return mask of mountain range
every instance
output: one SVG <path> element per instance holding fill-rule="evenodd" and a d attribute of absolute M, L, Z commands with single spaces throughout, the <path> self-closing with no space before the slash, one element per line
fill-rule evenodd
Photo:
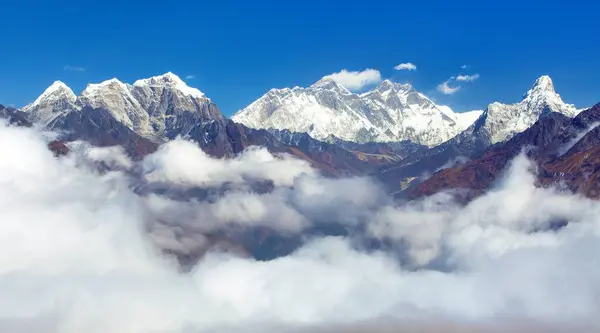
<path fill-rule="evenodd" d="M 214 121 L 222 121 L 224 117 L 213 102 L 198 90 L 188 86 L 177 76 L 171 73 L 136 81 L 133 85 L 126 84 L 114 78 L 97 84 L 89 84 L 81 94 L 76 96 L 70 88 L 60 81 L 55 82 L 37 99 L 32 103 L 24 107 L 22 111 L 30 114 L 33 121 L 43 124 L 51 129 L 70 113 L 80 111 L 85 108 L 106 110 L 110 116 L 141 136 L 151 140 L 159 142 L 174 138 L 178 135 L 187 135 L 199 123 Z"/>
<path fill-rule="evenodd" d="M 353 93 L 332 79 L 324 78 L 307 88 L 297 87 L 271 90 L 256 101 L 234 115 L 231 119 L 252 128 L 258 128 L 304 132 L 319 140 L 327 140 L 332 136 L 343 140 L 361 143 L 370 142 L 386 142 L 409 141 L 428 146 L 439 145 L 463 131 L 481 115 L 481 110 L 455 114 L 448 106 L 438 106 L 423 94 L 418 92 L 409 84 L 401 84 L 386 80 L 370 91 L 360 94 Z"/>
<path fill-rule="evenodd" d="M 389 135 L 391 123 L 396 129 L 407 128 L 400 119 L 425 119 L 426 124 L 436 124 L 419 139 L 384 142 L 343 138 L 339 133 L 325 133 L 319 141 L 313 131 L 297 132 L 294 127 L 277 129 L 267 126 L 253 128 L 225 117 L 214 103 L 200 91 L 188 86 L 174 74 L 169 73 L 126 84 L 115 79 L 89 85 L 78 96 L 63 82 L 56 81 L 32 103 L 19 110 L 0 106 L 0 116 L 15 126 L 39 126 L 59 133 L 58 138 L 47 145 L 57 156 L 69 153 L 68 141 L 84 140 L 96 146 L 121 145 L 132 158 L 139 159 L 156 151 L 161 144 L 180 136 L 196 142 L 205 152 L 216 157 L 230 158 L 251 146 L 263 146 L 275 154 L 289 154 L 308 162 L 328 177 L 367 175 L 379 180 L 395 197 L 412 200 L 449 190 L 460 200 L 469 201 L 484 193 L 494 184 L 510 161 L 525 149 L 538 168 L 537 186 L 556 186 L 594 198 L 600 197 L 600 188 L 596 185 L 600 175 L 600 104 L 582 111 L 562 101 L 549 77 L 541 76 L 518 102 L 513 104 L 491 103 L 485 110 L 461 116 L 442 106 L 438 106 L 409 86 L 385 81 L 371 91 L 355 95 L 333 81 L 321 80 L 311 87 L 288 89 L 286 100 L 272 104 L 283 106 L 276 112 L 293 114 L 294 106 L 288 104 L 298 99 L 304 101 L 304 108 L 327 108 L 327 115 L 333 117 L 329 123 L 338 123 L 345 119 L 368 119 L 362 133 Z M 293 251 L 303 241 L 297 236 L 290 238 L 267 228 L 251 228 L 238 234 L 208 235 L 220 241 L 230 242 L 257 259 L 270 259 Z M 346 235 L 349 231 L 334 224 L 308 233 L 335 235 Z M 249 108 L 233 117 L 260 117 L 265 108 Z M 256 184 L 255 191 L 262 193 L 272 190 L 270 184 Z M 396 122 L 384 122 L 392 112 L 397 112 Z M 402 106 L 385 110 L 383 104 L 392 105 L 394 100 Z M 193 262 L 198 259 L 181 254 L 180 260 Z M 440 133 L 447 136 L 457 128 L 463 128 L 446 140 Z M 279 89 L 268 92 L 275 101 Z M 326 100 L 330 101 L 329 108 L 318 103 Z M 252 105 L 264 104 L 264 96 Z M 349 105 L 360 105 L 360 109 L 351 109 Z M 306 115 L 302 108 L 300 116 Z"/>
<path fill-rule="evenodd" d="M 156 150 L 160 144 L 179 136 L 197 142 L 202 149 L 215 157 L 230 157 L 253 145 L 265 146 L 274 153 L 287 153 L 306 160 L 326 174 L 334 175 L 347 174 L 362 174 L 372 170 L 376 166 L 395 161 L 413 151 L 418 145 L 409 143 L 395 148 L 384 149 L 385 155 L 374 153 L 363 154 L 358 147 L 350 151 L 336 144 L 315 140 L 307 134 L 269 131 L 249 128 L 226 118 L 215 104 L 200 91 L 189 86 L 173 73 L 166 74 L 136 81 L 131 86 L 114 78 L 97 84 L 90 84 L 77 96 L 64 82 L 56 81 L 43 92 L 35 101 L 21 109 L 18 114 L 28 121 L 38 124 L 47 129 L 61 133 L 59 140 L 64 141 L 84 140 L 98 146 L 122 145 L 133 158 L 140 158 Z"/>
<path fill-rule="evenodd" d="M 97 84 L 89 84 L 78 96 L 63 82 L 56 81 L 33 102 L 19 110 L 4 108 L 1 115 L 17 123 L 34 123 L 61 134 L 58 142 L 84 140 L 99 146 L 122 145 L 133 158 L 140 158 L 155 151 L 160 144 L 180 136 L 194 141 L 209 154 L 219 157 L 231 157 L 252 145 L 264 146 L 274 153 L 287 153 L 307 161 L 327 175 L 371 175 L 381 180 L 391 192 L 406 194 L 428 178 L 437 179 L 441 171 L 476 161 L 490 151 L 514 139 L 548 116 L 553 119 L 557 113 L 566 119 L 574 118 L 581 110 L 563 101 L 549 76 L 539 77 L 519 102 L 511 104 L 491 103 L 485 110 L 457 113 L 445 106 L 439 106 L 409 85 L 386 80 L 373 89 L 361 94 L 353 93 L 332 79 L 323 79 L 307 88 L 273 89 L 228 120 L 214 103 L 199 90 L 189 86 L 175 74 L 170 73 L 139 80 L 129 85 L 114 78 Z M 420 187 L 419 193 L 432 193 L 423 188 L 438 189 L 430 181 Z"/>

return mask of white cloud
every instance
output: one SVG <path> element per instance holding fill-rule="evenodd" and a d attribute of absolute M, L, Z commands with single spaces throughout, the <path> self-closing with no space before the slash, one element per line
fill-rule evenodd
<path fill-rule="evenodd" d="M 184 77 L 186 78 L 184 79 L 189 80 L 193 79 L 197 76 L 193 75 L 188 75 Z"/>
<path fill-rule="evenodd" d="M 462 69 L 467 69 L 469 66 L 465 64 L 466 65 L 462 65 L 461 68 Z"/>
<path fill-rule="evenodd" d="M 84 67 L 76 66 L 67 65 L 62 68 L 66 71 L 68 71 L 83 72 L 87 70 Z"/>
<path fill-rule="evenodd" d="M 456 77 L 456 79 L 457 81 L 470 82 L 477 80 L 480 76 L 478 73 L 476 73 L 472 75 L 465 75 L 461 74 Z"/>
<path fill-rule="evenodd" d="M 456 204 L 445 194 L 402 205 L 388 200 L 368 178 L 329 179 L 292 170 L 285 161 L 276 167 L 277 159 L 255 150 L 232 161 L 212 159 L 193 151 L 183 140 L 136 166 L 117 158 L 117 165 L 131 165 L 128 172 L 99 172 L 78 159 L 84 157 L 105 161 L 111 151 L 105 150 L 56 158 L 47 148 L 45 138 L 33 130 L 0 126 L 0 273 L 0 331 L 19 333 L 44 332 L 129 332 L 199 332 L 238 333 L 251 331 L 295 333 L 390 332 L 590 332 L 597 331 L 597 314 L 600 310 L 600 270 L 595 253 L 600 252 L 600 202 L 534 186 L 534 167 L 523 154 L 516 158 L 494 190 L 465 206 Z M 357 238 L 312 236 L 295 253 L 269 261 L 259 261 L 214 249 L 204 254 L 193 268 L 184 270 L 160 249 L 194 251 L 210 246 L 216 237 L 200 233 L 215 224 L 244 226 L 276 219 L 267 225 L 276 226 L 293 220 L 288 231 L 303 230 L 307 225 L 342 220 L 348 227 L 359 220 L 370 235 L 385 241 L 388 251 L 362 246 Z M 191 183 L 227 186 L 252 178 L 279 182 L 273 191 L 263 195 L 238 187 L 200 199 L 201 195 L 167 197 L 169 191 L 147 194 L 153 185 L 128 176 L 140 168 L 143 174 L 155 172 L 172 186 Z M 568 222 L 568 226 L 554 231 L 555 222 Z M 232 226 L 224 235 L 240 231 Z"/>
<path fill-rule="evenodd" d="M 451 79 L 447 80 L 437 86 L 437 90 L 442 93 L 447 95 L 451 95 L 459 91 L 461 87 L 458 85 L 454 87 L 452 87 L 451 88 L 450 83 L 453 79 L 452 77 Z"/>
<path fill-rule="evenodd" d="M 418 69 L 417 68 L 417 66 L 412 63 L 408 62 L 409 63 L 402 63 L 394 67 L 395 70 L 406 70 L 410 71 Z"/>
<path fill-rule="evenodd" d="M 325 79 L 330 79 L 342 85 L 350 90 L 356 91 L 362 89 L 363 87 L 381 82 L 381 75 L 379 71 L 374 69 L 366 69 L 363 71 L 349 71 L 345 69 L 337 73 L 333 73 L 322 78 Z"/>
<path fill-rule="evenodd" d="M 587 134 L 593 130 L 598 126 L 600 126 L 600 122 L 595 122 L 591 124 L 587 127 L 587 128 L 578 133 L 575 137 L 570 140 L 565 144 L 558 150 L 559 155 L 562 155 L 566 153 L 572 148 Z"/>
<path fill-rule="evenodd" d="M 133 166 L 133 162 L 129 158 L 122 147 L 118 146 L 106 147 L 94 147 L 86 142 L 76 141 L 74 142 L 67 143 L 67 146 L 70 150 L 72 154 L 78 154 L 82 160 L 88 160 L 90 164 L 97 163 L 103 163 L 112 168 L 118 168 L 126 170 L 131 168 Z"/>
<path fill-rule="evenodd" d="M 264 148 L 256 147 L 251 147 L 233 159 L 225 160 L 214 159 L 202 151 L 192 142 L 178 139 L 169 142 L 161 146 L 157 152 L 144 159 L 143 166 L 146 179 L 151 182 L 167 182 L 184 186 L 216 186 L 226 182 L 240 184 L 250 180 L 271 180 L 278 186 L 291 185 L 300 174 L 315 174 L 315 170 L 306 162 L 286 155 L 274 156 Z"/>

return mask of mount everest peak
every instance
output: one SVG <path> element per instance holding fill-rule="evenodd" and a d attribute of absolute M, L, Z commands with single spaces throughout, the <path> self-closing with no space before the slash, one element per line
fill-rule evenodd
<path fill-rule="evenodd" d="M 362 142 L 375 141 L 384 142 L 408 140 L 429 146 L 435 146 L 453 137 L 470 125 L 469 121 L 474 120 L 482 111 L 466 114 L 456 113 L 446 106 L 439 106 L 424 95 L 415 90 L 410 84 L 400 84 L 386 79 L 371 91 L 356 95 L 332 80 L 324 78 L 307 88 L 295 87 L 296 88 L 273 89 L 256 101 L 234 115 L 231 119 L 252 128 L 273 129 L 307 133 L 316 139 L 325 140 L 332 135 L 346 141 Z"/>
<path fill-rule="evenodd" d="M 334 80 L 330 78 L 322 78 L 322 79 L 311 85 L 310 88 L 329 90 L 336 91 L 345 95 L 353 94 L 348 90 L 348 89 Z"/>

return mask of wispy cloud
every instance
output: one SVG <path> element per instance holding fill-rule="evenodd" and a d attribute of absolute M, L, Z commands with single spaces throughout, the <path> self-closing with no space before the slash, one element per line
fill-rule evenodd
<path fill-rule="evenodd" d="M 465 64 L 466 65 L 462 65 L 461 68 L 462 69 L 467 69 L 469 66 Z"/>
<path fill-rule="evenodd" d="M 83 67 L 77 66 L 67 65 L 63 67 L 63 70 L 68 71 L 83 72 L 87 70 Z"/>
<path fill-rule="evenodd" d="M 337 73 L 333 73 L 322 78 L 325 79 L 330 79 L 342 85 L 348 89 L 353 91 L 359 90 L 364 87 L 371 84 L 375 84 L 381 82 L 381 75 L 379 71 L 374 69 L 366 69 L 363 71 L 349 71 L 345 69 Z"/>
<path fill-rule="evenodd" d="M 464 75 L 462 74 L 457 76 L 456 79 L 457 81 L 470 82 L 477 80 L 480 76 L 478 73 L 476 73 L 472 75 Z"/>
<path fill-rule="evenodd" d="M 188 75 L 184 77 L 186 78 L 184 79 L 188 80 L 195 79 L 196 76 L 194 75 Z"/>
<path fill-rule="evenodd" d="M 394 67 L 395 70 L 405 70 L 412 71 L 417 69 L 417 66 L 414 64 L 410 62 L 406 62 L 408 63 L 402 63 Z"/>
<path fill-rule="evenodd" d="M 454 94 L 459 91 L 461 87 L 458 85 L 454 87 L 450 86 L 450 82 L 454 81 L 454 77 L 451 78 L 443 82 L 437 86 L 437 90 L 442 93 L 447 95 L 451 95 Z"/>

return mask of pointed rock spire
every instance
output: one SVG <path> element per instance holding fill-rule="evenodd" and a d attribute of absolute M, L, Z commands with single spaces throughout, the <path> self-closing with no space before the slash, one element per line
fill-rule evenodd
<path fill-rule="evenodd" d="M 524 96 L 523 99 L 527 99 L 542 94 L 547 93 L 556 94 L 554 86 L 551 78 L 547 75 L 543 75 L 537 79 L 533 85 Z"/>

